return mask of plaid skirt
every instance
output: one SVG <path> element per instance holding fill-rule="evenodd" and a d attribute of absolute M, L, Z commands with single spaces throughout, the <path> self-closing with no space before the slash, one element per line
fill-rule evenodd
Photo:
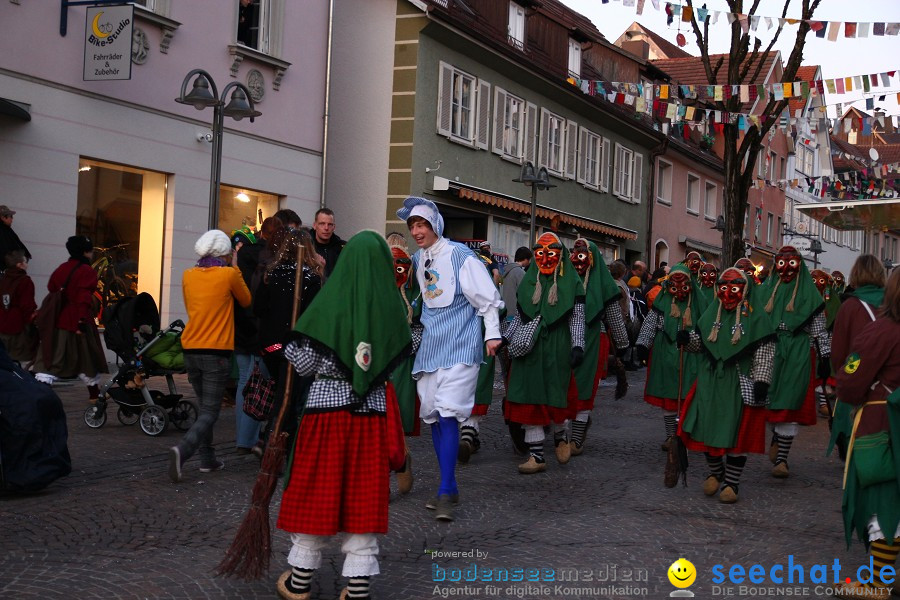
<path fill-rule="evenodd" d="M 714 456 L 721 456 L 727 454 L 761 454 L 767 452 L 766 439 L 766 409 L 762 407 L 743 406 L 735 447 L 729 449 L 708 446 L 701 442 L 694 440 L 682 430 L 681 425 L 684 421 L 684 417 L 695 395 L 696 387 L 696 382 L 682 402 L 682 409 L 679 419 L 678 434 L 688 451 L 704 452 Z"/>
<path fill-rule="evenodd" d="M 387 533 L 388 520 L 389 475 L 387 418 L 383 415 L 354 415 L 347 411 L 306 414 L 301 421 L 296 443 L 289 484 L 283 495 L 276 527 L 289 532 L 328 536 L 341 532 L 356 533 Z"/>

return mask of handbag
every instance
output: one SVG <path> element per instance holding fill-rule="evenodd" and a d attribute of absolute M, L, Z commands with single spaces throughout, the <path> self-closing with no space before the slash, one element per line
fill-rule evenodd
<path fill-rule="evenodd" d="M 248 416 L 259 421 L 264 421 L 268 419 L 273 408 L 275 397 L 275 380 L 264 376 L 256 361 L 253 371 L 243 389 L 243 401 L 242 410 Z"/>

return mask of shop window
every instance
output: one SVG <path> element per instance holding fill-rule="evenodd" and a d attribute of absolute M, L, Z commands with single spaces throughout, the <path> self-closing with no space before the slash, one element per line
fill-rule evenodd
<path fill-rule="evenodd" d="M 162 283 L 163 241 L 167 179 L 166 174 L 82 158 L 79 163 L 79 170 L 75 234 L 91 237 L 95 247 L 93 266 L 97 272 L 99 282 L 96 297 L 97 318 L 102 318 L 103 309 L 122 298 L 142 292 L 150 293 L 159 306 Z"/>
<path fill-rule="evenodd" d="M 220 189 L 218 224 L 218 228 L 229 234 L 245 225 L 256 232 L 264 219 L 273 216 L 279 209 L 279 197 L 273 194 L 229 186 L 223 184 Z"/>

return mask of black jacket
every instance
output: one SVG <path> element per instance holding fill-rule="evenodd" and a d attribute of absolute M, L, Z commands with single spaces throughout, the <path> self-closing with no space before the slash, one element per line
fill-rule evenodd
<path fill-rule="evenodd" d="M 0 265 L 4 265 L 3 260 L 7 252 L 18 250 L 23 250 L 28 260 L 31 260 L 32 256 L 26 247 L 19 238 L 12 228 L 4 223 L 0 222 Z"/>
<path fill-rule="evenodd" d="M 326 279 L 331 274 L 338 259 L 340 253 L 346 243 L 336 234 L 332 234 L 332 236 L 327 244 L 323 244 L 318 241 L 313 229 L 312 236 L 314 245 L 317 252 L 325 261 L 325 269 L 324 271 Z"/>

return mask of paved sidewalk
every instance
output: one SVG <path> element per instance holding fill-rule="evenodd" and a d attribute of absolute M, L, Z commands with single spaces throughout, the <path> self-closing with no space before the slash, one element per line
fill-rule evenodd
<path fill-rule="evenodd" d="M 751 455 L 744 475 L 739 503 L 729 507 L 702 495 L 704 460 L 692 454 L 687 487 L 663 488 L 662 415 L 642 401 L 644 370 L 628 373 L 632 388 L 626 398 L 613 402 L 610 379 L 601 387 L 586 452 L 561 467 L 547 444 L 548 472 L 530 476 L 520 475 L 496 402 L 482 430 L 482 450 L 458 470 L 461 498 L 454 523 L 438 523 L 423 504 L 436 491 L 438 475 L 429 432 L 408 441 L 414 458 L 415 486 L 410 496 L 391 495 L 390 533 L 382 539 L 381 576 L 374 578 L 373 597 L 383 600 L 422 600 L 441 597 L 546 599 L 577 598 L 666 598 L 673 589 L 665 576 L 670 563 L 682 556 L 693 562 L 699 574 L 691 590 L 700 598 L 774 597 L 765 585 L 725 590 L 712 585 L 712 565 L 740 565 L 788 563 L 805 565 L 807 593 L 797 587 L 794 597 L 817 597 L 815 584 L 809 584 L 809 568 L 839 559 L 844 573 L 852 575 L 865 553 L 859 543 L 845 550 L 840 512 L 842 464 L 836 457 L 825 458 L 826 422 L 801 430 L 791 455 L 791 478 L 772 479 L 767 457 Z M 56 386 L 68 414 L 73 473 L 38 495 L 0 498 L 0 599 L 235 599 L 274 598 L 274 580 L 283 569 L 290 540 L 284 532 L 275 532 L 273 565 L 266 580 L 248 583 L 212 575 L 244 514 L 259 463 L 254 457 L 234 454 L 234 407 L 224 407 L 215 435 L 217 451 L 227 464 L 224 471 L 201 475 L 196 457 L 185 465 L 185 482 L 175 485 L 168 480 L 166 451 L 181 433 L 171 428 L 155 439 L 117 421 L 113 404 L 105 427 L 93 431 L 82 422 L 87 393 L 80 383 Z M 313 598 L 336 599 L 343 584 L 339 547 L 329 548 L 314 583 Z M 538 569 L 538 579 L 553 570 L 555 582 L 484 583 L 484 569 Z M 193 396 L 184 376 L 177 377 L 178 391 Z M 479 578 L 478 583 L 447 583 L 450 578 Z M 163 378 L 148 380 L 153 388 L 163 389 Z M 273 502 L 273 522 L 278 509 L 280 489 Z"/>

